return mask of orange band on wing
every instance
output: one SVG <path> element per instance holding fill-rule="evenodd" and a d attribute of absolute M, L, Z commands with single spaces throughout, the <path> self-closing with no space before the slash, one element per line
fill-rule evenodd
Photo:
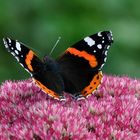
<path fill-rule="evenodd" d="M 81 92 L 84 97 L 85 97 L 92 94 L 92 92 L 96 90 L 99 85 L 100 85 L 102 77 L 102 72 L 100 71 L 99 73 L 95 75 L 89 85 L 82 90 L 82 92 Z"/>
<path fill-rule="evenodd" d="M 88 60 L 91 67 L 96 67 L 97 65 L 97 61 L 94 55 L 89 54 L 85 51 L 80 51 L 74 48 L 68 48 L 67 51 L 68 52 L 71 54 L 76 55 L 74 56 L 82 57 L 87 60 Z"/>
<path fill-rule="evenodd" d="M 49 89 L 45 86 L 39 81 L 35 79 L 34 80 L 38 87 L 42 89 L 45 93 L 55 98 L 56 99 L 60 99 L 59 96 L 60 95 L 58 95 L 53 91 Z"/>
<path fill-rule="evenodd" d="M 34 71 L 33 70 L 31 63 L 32 60 L 34 55 L 35 55 L 33 51 L 30 50 L 26 56 L 25 62 L 27 66 L 30 71 Z"/>

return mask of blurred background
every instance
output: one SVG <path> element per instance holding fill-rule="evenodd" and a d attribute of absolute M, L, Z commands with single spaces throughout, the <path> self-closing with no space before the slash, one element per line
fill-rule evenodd
<path fill-rule="evenodd" d="M 25 0 L 21 1 L 13 0 L 1 0 L 0 3 L 0 83 L 6 80 L 26 79 L 30 76 L 16 61 L 13 57 L 4 47 L 2 40 L 3 37 L 8 37 L 19 40 L 24 43 L 31 47 L 38 55 L 41 58 L 49 53 L 60 35 L 62 38 L 51 56 L 55 58 L 60 55 L 63 51 L 76 42 L 88 35 L 93 34 L 99 31 L 108 30 L 112 30 L 114 37 L 114 42 L 112 46 L 109 51 L 108 56 L 107 62 L 102 72 L 111 75 L 125 75 L 136 78 L 140 78 L 140 12 L 140 1 L 124 0 L 103 0 L 99 1 L 95 0 L 72 0 L 68 1 L 64 0 Z"/>

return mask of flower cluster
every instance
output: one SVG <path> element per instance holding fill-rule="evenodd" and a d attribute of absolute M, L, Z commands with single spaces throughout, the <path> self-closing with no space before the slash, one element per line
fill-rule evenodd
<path fill-rule="evenodd" d="M 101 85 L 95 93 L 91 96 L 84 100 L 77 101 L 73 99 L 67 94 L 66 95 L 67 100 L 62 102 L 53 99 L 44 93 L 33 83 L 31 79 L 23 81 L 7 81 L 1 85 L 0 90 L 0 139 L 5 140 L 9 139 L 16 140 L 24 139 L 29 140 L 33 139 L 38 140 L 79 140 L 104 140 L 102 139 L 111 140 L 109 139 L 116 140 L 120 139 L 131 140 L 136 140 L 140 139 L 140 81 L 126 77 L 122 77 L 104 76 L 103 81 Z"/>

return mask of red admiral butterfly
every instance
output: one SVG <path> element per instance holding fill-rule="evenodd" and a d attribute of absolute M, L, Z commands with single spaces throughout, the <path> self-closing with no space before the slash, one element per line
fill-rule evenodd
<path fill-rule="evenodd" d="M 31 74 L 31 76 L 39 88 L 41 89 L 47 94 L 55 98 L 55 99 L 64 100 L 63 91 L 68 92 L 75 98 L 78 99 L 85 98 L 93 93 L 97 88 L 100 85 L 102 77 L 102 72 L 101 70 L 103 66 L 106 61 L 107 53 L 110 46 L 113 41 L 112 32 L 110 31 L 102 31 L 104 32 L 99 32 L 93 35 L 86 37 L 72 46 L 67 49 L 58 59 L 54 60 L 49 56 L 44 57 L 43 61 L 41 61 L 33 51 L 25 46 L 25 45 L 17 41 L 7 38 L 3 39 L 4 41 L 5 46 L 8 50 L 17 60 L 20 64 L 22 66 Z"/>

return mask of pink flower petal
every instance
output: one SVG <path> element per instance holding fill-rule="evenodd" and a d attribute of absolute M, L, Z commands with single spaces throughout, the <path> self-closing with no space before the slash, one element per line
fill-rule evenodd
<path fill-rule="evenodd" d="M 66 93 L 67 100 L 64 102 L 58 101 L 41 92 L 39 88 L 33 83 L 31 79 L 23 81 L 7 81 L 1 85 L 0 90 L 0 139 L 6 140 L 7 139 L 45 139 L 62 139 L 64 140 L 71 139 L 75 140 L 80 139 L 85 139 L 87 140 L 96 139 L 100 140 L 105 139 L 140 139 L 140 81 L 135 79 L 124 77 L 104 76 L 103 81 L 99 89 L 90 97 L 85 100 L 75 101 Z"/>

